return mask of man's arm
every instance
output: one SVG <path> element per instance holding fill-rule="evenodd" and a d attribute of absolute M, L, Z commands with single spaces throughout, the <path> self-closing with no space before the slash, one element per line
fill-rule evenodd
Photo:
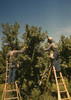
<path fill-rule="evenodd" d="M 26 47 L 25 47 L 21 50 L 15 50 L 14 53 L 23 53 L 26 49 Z"/>

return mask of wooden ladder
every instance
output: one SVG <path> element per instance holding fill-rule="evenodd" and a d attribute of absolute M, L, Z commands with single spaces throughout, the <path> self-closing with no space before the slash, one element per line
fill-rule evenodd
<path fill-rule="evenodd" d="M 44 93 L 45 93 L 47 86 L 50 75 L 52 68 L 53 68 L 55 78 L 57 87 L 58 95 L 58 100 L 71 100 L 70 96 L 65 83 L 61 72 L 60 71 L 56 71 L 54 66 L 51 66 L 50 70 L 49 71 L 48 77 L 47 78 L 46 85 L 44 89 Z"/>
<path fill-rule="evenodd" d="M 60 71 L 58 72 L 55 70 L 55 67 L 53 66 L 54 76 L 55 76 L 56 84 L 57 85 L 57 91 L 58 91 L 58 100 L 71 100 L 70 96 L 65 83 L 62 74 Z M 67 97 L 62 97 L 62 95 Z M 62 90 L 60 90 L 60 86 Z M 58 73 L 58 76 L 57 73 Z M 59 81 L 59 80 L 61 80 Z M 60 81 L 61 81 L 61 82 Z M 62 88 L 63 88 L 63 89 Z"/>
<path fill-rule="evenodd" d="M 15 84 L 13 84 L 9 85 L 8 83 L 9 69 L 9 64 L 7 59 L 6 61 L 6 75 L 5 84 L 2 96 L 2 99 L 0 100 L 22 100 L 19 90 L 17 83 L 16 81 Z"/>

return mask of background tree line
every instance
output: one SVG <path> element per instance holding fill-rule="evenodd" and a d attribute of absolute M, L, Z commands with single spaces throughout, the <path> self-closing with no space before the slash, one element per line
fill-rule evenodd
<path fill-rule="evenodd" d="M 18 37 L 20 25 L 19 26 L 18 22 L 14 22 L 16 23 L 13 25 L 9 25 L 8 23 L 4 24 L 1 24 L 3 29 L 2 34 L 3 32 L 2 43 L 2 50 L 0 50 L 0 81 L 1 85 L 4 84 L 5 80 L 6 64 L 6 56 L 9 50 L 12 50 L 12 46 L 15 45 L 17 49 L 22 49 L 26 44 L 27 48 L 26 50 L 22 55 L 18 54 L 17 59 L 20 63 L 20 66 L 18 70 L 17 71 L 17 75 L 16 79 L 18 83 L 18 86 L 20 90 L 22 97 L 25 100 L 43 100 L 44 97 L 47 100 L 57 100 L 57 92 L 56 85 L 54 77 L 53 73 L 48 84 L 47 90 L 44 96 L 44 93 L 41 98 L 41 95 L 43 92 L 45 86 L 46 78 L 43 81 L 42 85 L 40 87 L 39 85 L 39 81 L 41 78 L 43 72 L 45 71 L 49 64 L 49 54 L 48 52 L 44 53 L 43 50 L 48 47 L 48 44 L 46 40 L 48 36 L 49 35 L 47 31 L 43 32 L 41 27 L 34 26 L 28 27 L 30 26 L 26 24 L 25 27 L 25 32 L 22 34 L 21 39 L 24 41 L 22 42 Z M 63 75 L 68 89 L 71 96 L 71 72 L 70 74 L 71 70 L 71 36 L 69 37 L 65 37 L 63 34 L 57 44 L 58 49 L 59 53 L 60 62 Z M 1 89 L 0 93 L 1 91 L 1 95 L 2 94 L 2 90 Z M 47 92 L 48 90 L 48 94 Z M 47 74 L 48 76 L 48 73 Z"/>

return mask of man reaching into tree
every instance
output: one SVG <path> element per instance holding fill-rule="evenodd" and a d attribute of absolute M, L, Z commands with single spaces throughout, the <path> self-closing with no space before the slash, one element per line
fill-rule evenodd
<path fill-rule="evenodd" d="M 54 66 L 56 70 L 60 71 L 61 69 L 59 61 L 59 56 L 56 45 L 55 44 L 53 41 L 53 38 L 51 37 L 48 38 L 49 47 L 45 50 L 43 51 L 45 52 L 50 50 L 50 58 L 52 62 L 52 63 Z"/>
<path fill-rule="evenodd" d="M 25 47 L 21 50 L 16 50 L 16 48 L 17 47 L 13 46 L 13 50 L 8 52 L 7 56 L 7 60 L 9 57 L 9 73 L 8 82 L 9 84 L 14 83 L 15 83 L 15 79 L 17 67 L 17 63 L 16 54 L 21 53 L 23 53 L 25 51 L 26 47 Z"/>

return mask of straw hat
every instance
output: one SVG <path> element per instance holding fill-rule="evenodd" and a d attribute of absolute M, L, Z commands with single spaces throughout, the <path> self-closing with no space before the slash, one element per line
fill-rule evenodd
<path fill-rule="evenodd" d="M 52 37 L 48 37 L 48 40 L 52 41 L 54 39 Z"/>

